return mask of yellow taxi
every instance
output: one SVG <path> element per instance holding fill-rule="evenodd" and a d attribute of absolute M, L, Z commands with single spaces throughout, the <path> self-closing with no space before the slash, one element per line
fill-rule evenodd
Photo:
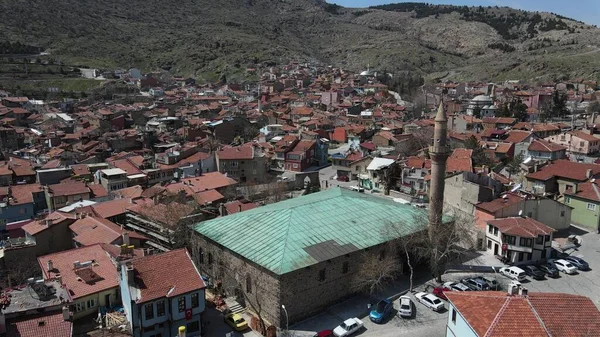
<path fill-rule="evenodd" d="M 233 313 L 229 313 L 231 314 L 227 314 L 224 318 L 226 323 L 233 329 L 237 331 L 243 331 L 247 329 L 248 328 L 248 324 L 241 315 Z"/>

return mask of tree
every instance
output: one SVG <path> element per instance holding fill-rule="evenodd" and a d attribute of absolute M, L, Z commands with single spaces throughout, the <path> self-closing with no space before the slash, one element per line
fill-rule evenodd
<path fill-rule="evenodd" d="M 566 93 L 557 90 L 553 92 L 552 107 L 552 112 L 551 116 L 554 117 L 563 117 L 567 114 L 566 103 L 568 98 Z"/>
<path fill-rule="evenodd" d="M 509 179 L 513 174 L 517 174 L 521 171 L 521 167 L 520 166 L 523 161 L 523 155 L 519 154 L 513 158 L 508 164 L 506 168 L 509 174 Z"/>
<path fill-rule="evenodd" d="M 528 116 L 527 111 L 528 107 L 520 99 L 514 104 L 513 111 L 513 118 L 515 118 L 519 121 L 522 122 L 527 120 Z"/>
<path fill-rule="evenodd" d="M 358 272 L 354 276 L 350 284 L 351 289 L 356 292 L 363 292 L 371 295 L 381 291 L 395 279 L 400 269 L 400 264 L 397 258 L 391 254 L 368 252 L 362 254 L 360 267 Z"/>
<path fill-rule="evenodd" d="M 471 136 L 466 140 L 464 144 L 465 148 L 473 150 L 472 157 L 472 161 L 474 166 L 480 166 L 482 165 L 491 166 L 493 163 L 485 151 L 485 150 L 475 136 Z"/>

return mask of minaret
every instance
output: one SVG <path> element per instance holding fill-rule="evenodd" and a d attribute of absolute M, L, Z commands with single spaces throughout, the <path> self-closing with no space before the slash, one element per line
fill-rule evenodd
<path fill-rule="evenodd" d="M 433 145 L 429 147 L 429 155 L 432 163 L 431 172 L 429 203 L 429 225 L 430 235 L 436 235 L 435 230 L 442 222 L 443 203 L 445 182 L 446 163 L 447 159 L 450 154 L 450 148 L 447 144 L 447 118 L 443 106 L 443 102 L 441 102 L 436 115 L 434 132 Z"/>

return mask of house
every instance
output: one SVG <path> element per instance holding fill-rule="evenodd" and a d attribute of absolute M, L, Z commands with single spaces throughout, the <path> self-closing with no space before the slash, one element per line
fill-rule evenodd
<path fill-rule="evenodd" d="M 518 121 L 514 118 L 504 117 L 484 117 L 482 120 L 483 127 L 487 129 L 507 129 L 513 126 Z"/>
<path fill-rule="evenodd" d="M 486 252 L 490 254 L 502 256 L 511 264 L 528 264 L 535 263 L 550 258 L 550 254 L 552 250 L 552 245 L 554 229 L 542 223 L 531 218 L 518 216 L 491 220 L 487 220 L 486 243 Z"/>
<path fill-rule="evenodd" d="M 300 172 L 304 171 L 313 165 L 313 163 L 316 158 L 316 151 L 317 141 L 313 140 L 301 140 L 295 144 L 295 146 L 290 151 L 286 153 L 285 165 L 285 169 L 291 171 Z"/>
<path fill-rule="evenodd" d="M 600 139 L 584 131 L 577 130 L 547 137 L 544 140 L 557 144 L 566 148 L 569 153 L 580 154 L 587 155 L 594 154 L 600 151 Z"/>
<path fill-rule="evenodd" d="M 39 213 L 48 208 L 46 206 L 45 190 L 38 184 L 27 184 L 23 185 L 15 185 L 3 188 L 0 188 L 0 200 L 4 200 L 0 205 L 0 230 L 7 223 L 25 220 L 34 218 Z"/>
<path fill-rule="evenodd" d="M 566 152 L 567 148 L 563 146 L 543 140 L 539 139 L 532 139 L 530 144 L 527 149 L 527 155 L 535 159 L 547 160 L 551 160 L 564 159 L 566 156 Z"/>
<path fill-rule="evenodd" d="M 353 178 L 352 168 L 352 164 L 364 158 L 363 152 L 350 150 L 344 153 L 336 153 L 331 155 L 332 162 L 332 166 L 336 171 L 337 177 L 347 177 L 349 179 Z"/>
<path fill-rule="evenodd" d="M 262 183 L 266 177 L 267 167 L 267 162 L 265 154 L 260 147 L 251 144 L 234 147 L 225 147 L 216 152 L 216 157 L 217 165 L 219 172 L 223 173 L 241 183 Z"/>
<path fill-rule="evenodd" d="M 518 130 L 510 130 L 502 141 L 506 143 L 510 143 L 514 144 L 513 153 L 514 157 L 520 155 L 524 158 L 527 154 L 527 150 L 534 136 L 532 132 L 528 131 Z"/>
<path fill-rule="evenodd" d="M 359 176 L 359 186 L 369 190 L 376 191 L 384 191 L 386 188 L 386 183 L 384 180 L 384 171 L 389 169 L 391 166 L 396 164 L 395 160 L 391 159 L 383 158 L 373 158 L 369 164 L 366 169 L 367 174 L 363 174 Z"/>
<path fill-rule="evenodd" d="M 33 221 L 24 225 L 22 229 L 25 233 L 27 241 L 31 242 L 35 242 L 35 250 L 36 256 L 68 250 L 73 247 L 71 234 L 68 227 L 76 220 L 75 215 L 55 211 L 49 214 L 43 219 Z"/>
<path fill-rule="evenodd" d="M 245 211 L 259 207 L 259 205 L 250 201 L 242 199 L 243 200 L 237 200 L 223 204 L 220 208 L 220 215 L 223 216 L 237 213 Z"/>
<path fill-rule="evenodd" d="M 485 202 L 490 201 L 499 196 L 503 189 L 503 184 L 487 175 L 483 175 L 467 171 L 463 171 L 446 177 L 445 182 L 444 194 L 445 208 L 455 211 L 459 211 L 473 216 L 475 209 L 475 205 L 481 202 Z"/>
<path fill-rule="evenodd" d="M 395 147 L 395 145 L 400 141 L 389 131 L 380 131 L 373 136 L 372 141 L 373 144 L 378 147 Z"/>
<path fill-rule="evenodd" d="M 332 188 L 319 192 L 198 223 L 195 227 L 194 243 L 198 250 L 192 253 L 195 261 L 202 274 L 223 281 L 223 288 L 238 286 L 247 302 L 260 300 L 262 310 L 262 317 L 277 327 L 287 323 L 281 308 L 285 304 L 290 324 L 306 318 L 353 293 L 350 286 L 351 276 L 358 271 L 365 248 L 384 255 L 387 238 L 379 234 L 390 222 L 403 224 L 406 236 L 424 229 L 414 216 L 425 216 L 424 210 L 408 205 L 399 204 L 389 199 L 339 188 Z"/>
<path fill-rule="evenodd" d="M 596 164 L 590 164 L 574 162 L 567 160 L 558 160 L 541 167 L 536 164 L 533 168 L 533 172 L 525 175 L 524 190 L 531 193 L 539 195 L 549 194 L 552 195 L 563 195 L 568 189 L 572 189 L 578 184 L 586 181 L 592 178 L 600 178 L 600 165 Z"/>
<path fill-rule="evenodd" d="M 0 335 L 8 337 L 71 337 L 73 328 L 68 304 L 71 300 L 69 290 L 65 288 L 57 280 L 46 281 L 34 279 L 27 283 L 16 287 L 3 289 L 1 296 L 4 300 L 0 312 Z"/>
<path fill-rule="evenodd" d="M 483 129 L 482 125 L 483 121 L 479 119 L 474 116 L 466 115 L 448 115 L 448 130 L 455 131 L 453 132 L 461 133 L 473 131 L 477 132 Z"/>
<path fill-rule="evenodd" d="M 39 265 L 42 270 L 44 281 L 59 279 L 70 292 L 72 300 L 71 309 L 75 320 L 91 315 L 97 315 L 99 307 L 109 307 L 122 302 L 118 295 L 119 283 L 119 277 L 115 266 L 108 253 L 99 243 L 95 245 L 82 247 L 62 252 L 42 256 L 38 258 Z"/>
<path fill-rule="evenodd" d="M 90 200 L 90 190 L 84 182 L 72 181 L 73 182 L 61 183 L 47 186 L 45 192 L 46 200 L 49 210 L 55 210 L 82 200 Z"/>
<path fill-rule="evenodd" d="M 560 293 L 540 293 L 528 292 L 526 288 L 521 288 L 519 293 L 508 293 L 497 291 L 486 291 L 448 292 L 447 296 L 449 305 L 446 337 L 501 337 L 517 335 L 522 336 L 557 337 L 587 336 L 592 332 L 600 331 L 600 313 L 592 300 L 584 296 Z"/>
<path fill-rule="evenodd" d="M 563 201 L 565 205 L 573 208 L 571 220 L 572 223 L 590 230 L 596 232 L 600 230 L 600 188 L 596 179 L 591 179 L 591 180 L 574 185 L 565 191 Z"/>
<path fill-rule="evenodd" d="M 107 192 L 111 192 L 120 189 L 128 187 L 128 179 L 127 172 L 122 169 L 118 168 L 113 168 L 111 169 L 106 169 L 97 171 L 96 176 L 96 183 L 101 184 L 105 188 Z"/>
<path fill-rule="evenodd" d="M 120 226 L 106 219 L 93 216 L 86 216 L 85 213 L 81 213 L 78 219 L 68 227 L 72 233 L 74 247 L 89 246 L 100 243 L 120 246 L 121 245 L 133 246 L 139 248 L 144 247 L 148 237 L 135 232 L 126 230 Z"/>
<path fill-rule="evenodd" d="M 482 202 L 475 205 L 475 219 L 477 227 L 484 232 L 487 226 L 486 223 L 489 220 L 510 217 L 515 217 L 521 214 L 545 224 L 550 227 L 557 230 L 562 230 L 567 229 L 570 225 L 574 215 L 573 208 L 558 201 L 548 198 L 528 194 L 512 192 L 506 192 L 500 197 L 486 202 Z"/>
<path fill-rule="evenodd" d="M 163 253 L 135 258 L 120 264 L 119 286 L 125 313 L 134 337 L 145 337 L 156 336 L 173 337 L 180 336 L 177 329 L 182 326 L 186 327 L 185 336 L 200 336 L 202 332 L 203 315 L 205 308 L 205 290 L 206 286 L 199 272 L 186 249 L 184 248 Z"/>
<path fill-rule="evenodd" d="M 543 139 L 553 135 L 557 135 L 561 133 L 561 128 L 557 126 L 552 124 L 540 123 L 533 123 L 521 122 L 514 125 L 512 129 L 515 130 L 523 130 L 532 132 L 537 138 Z"/>
<path fill-rule="evenodd" d="M 405 193 L 413 195 L 418 192 L 426 192 L 427 190 L 426 177 L 430 176 L 431 166 L 431 162 L 429 159 L 413 156 L 405 159 L 401 164 L 402 169 L 400 190 Z"/>

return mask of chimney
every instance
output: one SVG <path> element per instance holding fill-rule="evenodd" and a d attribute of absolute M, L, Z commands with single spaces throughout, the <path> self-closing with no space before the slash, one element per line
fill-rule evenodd
<path fill-rule="evenodd" d="M 126 264 L 126 268 L 128 283 L 130 285 L 134 285 L 134 268 L 132 263 L 131 262 L 127 262 Z"/>
<path fill-rule="evenodd" d="M 176 336 L 181 337 L 186 337 L 186 327 L 184 326 L 180 326 L 178 329 L 178 335 Z"/>
<path fill-rule="evenodd" d="M 536 162 L 533 167 L 533 172 L 537 172 L 539 167 L 538 168 L 538 164 Z"/>
<path fill-rule="evenodd" d="M 219 206 L 219 212 L 220 216 L 224 216 L 225 214 L 225 207 L 223 203 L 220 203 Z"/>
<path fill-rule="evenodd" d="M 122 235 L 123 244 L 127 245 L 128 247 L 130 244 L 129 236 L 128 232 L 123 232 Z"/>
<path fill-rule="evenodd" d="M 47 269 L 48 271 L 52 271 L 54 269 L 52 260 L 49 259 L 47 262 Z"/>
<path fill-rule="evenodd" d="M 586 172 L 586 177 L 587 179 L 591 179 L 592 177 L 592 169 L 587 169 Z"/>
<path fill-rule="evenodd" d="M 519 288 L 518 292 L 520 296 L 527 296 L 528 292 L 528 289 L 524 287 L 519 287 Z"/>
<path fill-rule="evenodd" d="M 70 321 L 71 319 L 71 314 L 68 306 L 63 306 L 62 308 L 62 312 L 64 321 Z"/>
<path fill-rule="evenodd" d="M 242 212 L 242 204 L 239 204 L 238 207 L 238 212 Z"/>

